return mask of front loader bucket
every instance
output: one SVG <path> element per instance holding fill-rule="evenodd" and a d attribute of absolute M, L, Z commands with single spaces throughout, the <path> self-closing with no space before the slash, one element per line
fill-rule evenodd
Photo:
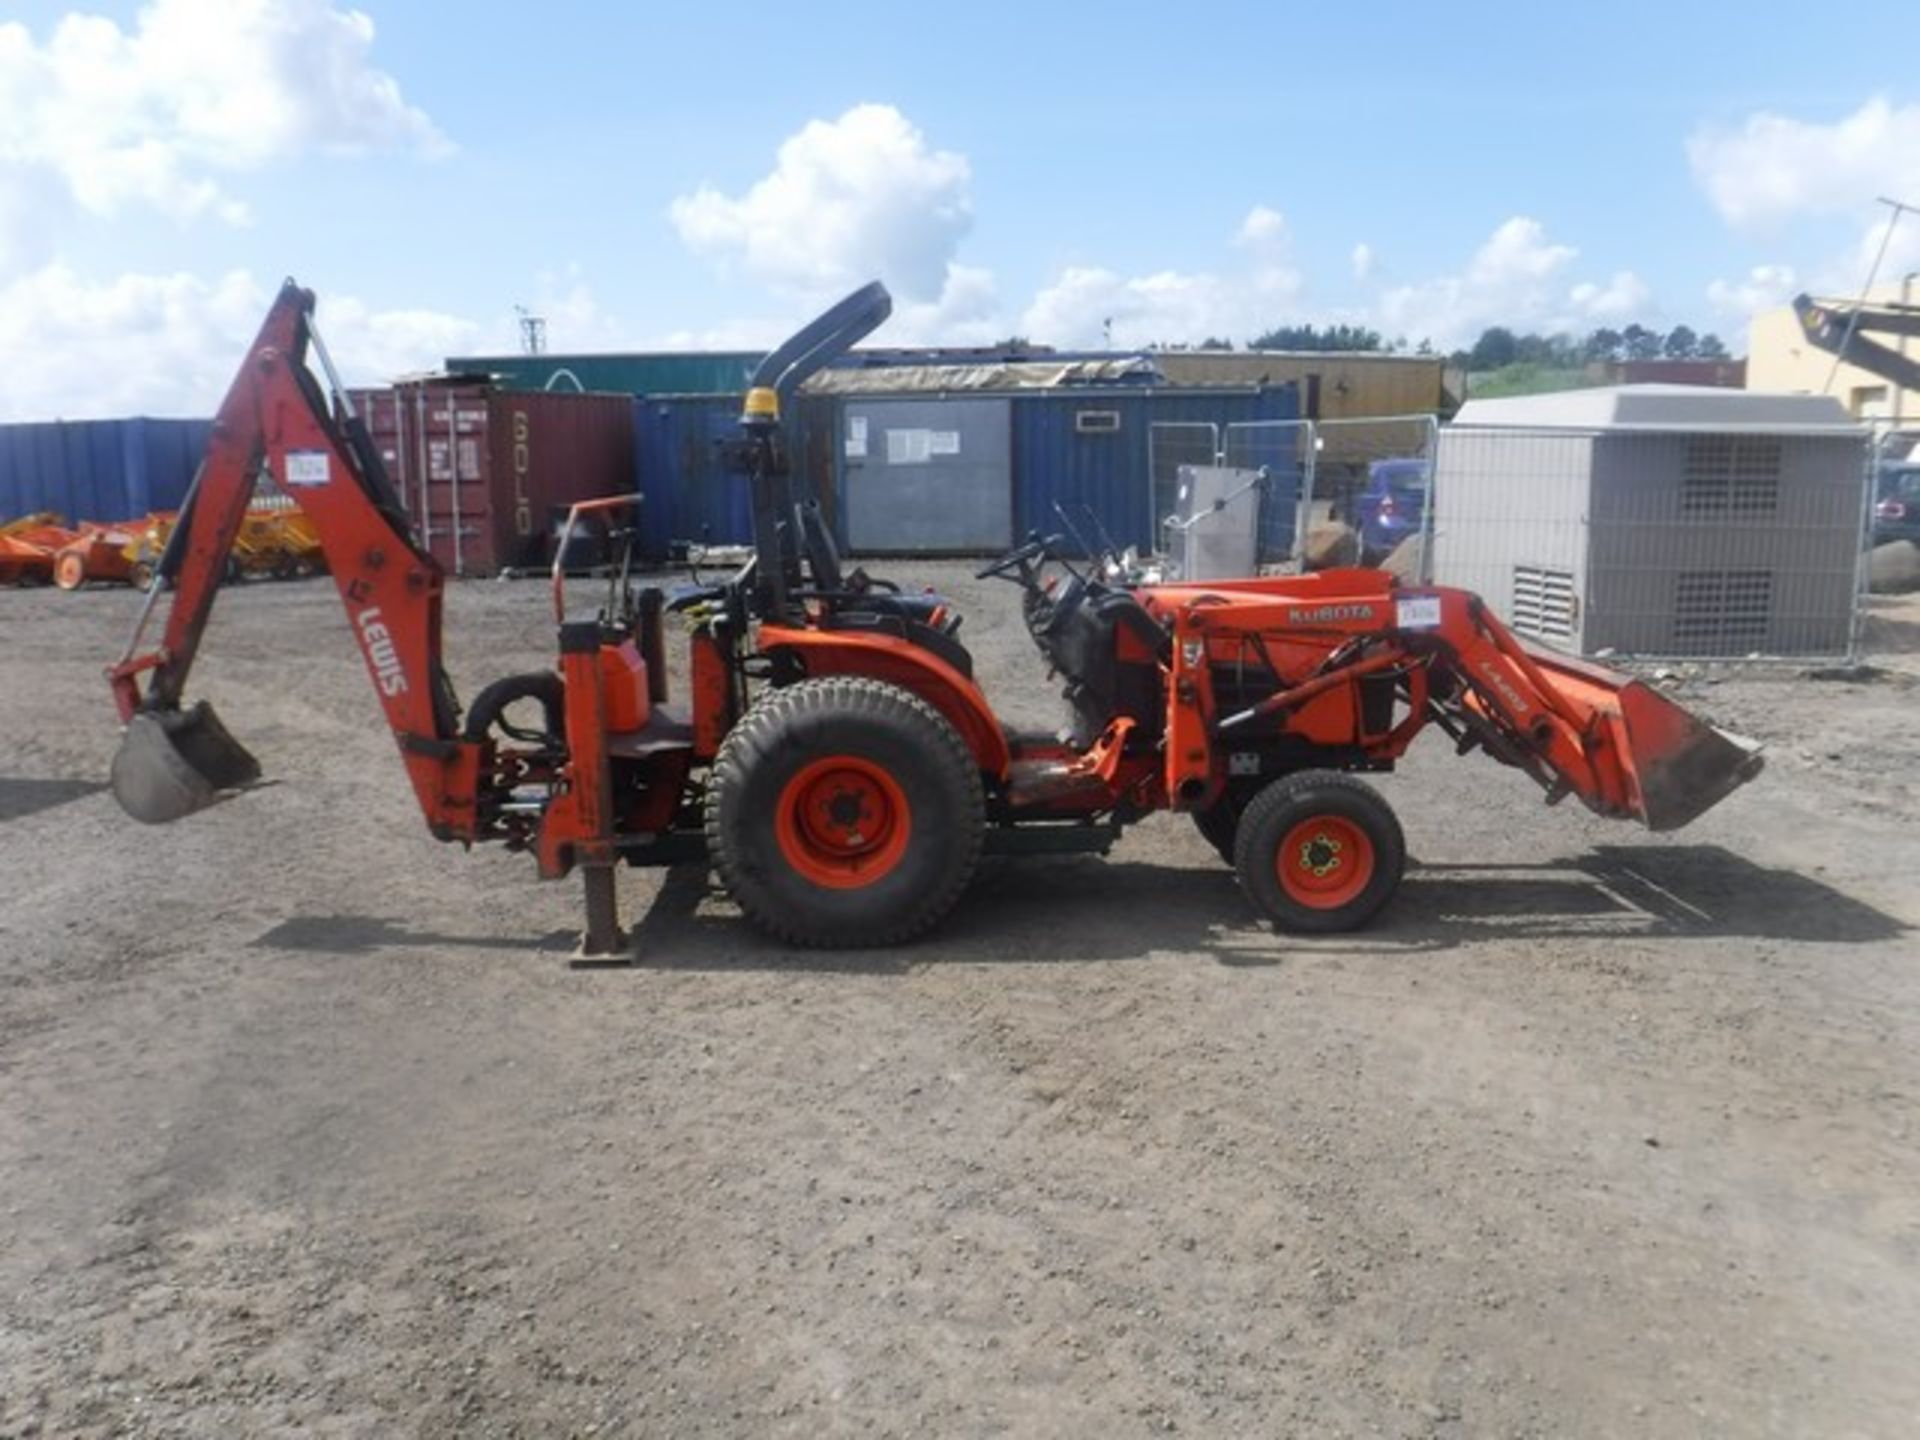
<path fill-rule="evenodd" d="M 1702 722 L 1641 681 L 1629 681 L 1617 695 L 1627 761 L 1638 785 L 1641 820 L 1654 832 L 1682 828 L 1759 773 L 1765 762 L 1758 743 Z"/>
<path fill-rule="evenodd" d="M 209 704 L 200 701 L 186 711 L 141 711 L 132 716 L 111 766 L 111 786 L 116 799 L 130 816 L 149 825 L 170 822 L 214 803 L 223 793 L 258 781 L 261 769 L 252 755 L 230 736 Z"/>
<path fill-rule="evenodd" d="M 1520 648 L 1565 712 L 1570 712 L 1580 730 L 1602 729 L 1620 763 L 1625 793 L 1609 793 L 1611 813 L 1626 813 L 1656 832 L 1682 828 L 1761 772 L 1764 762 L 1758 743 L 1705 723 L 1648 684 L 1592 663 L 1523 644 Z"/>

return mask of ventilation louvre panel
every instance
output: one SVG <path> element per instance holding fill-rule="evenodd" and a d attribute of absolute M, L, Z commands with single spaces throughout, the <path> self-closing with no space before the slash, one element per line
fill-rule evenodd
<path fill-rule="evenodd" d="M 1678 573 L 1675 581 L 1673 641 L 1676 654 L 1736 655 L 1766 650 L 1772 622 L 1773 572 L 1764 570 L 1690 571 Z"/>
<path fill-rule="evenodd" d="M 1573 636 L 1576 607 L 1573 576 L 1570 572 L 1527 566 L 1514 566 L 1512 578 L 1512 593 L 1509 611 L 1512 626 L 1517 630 L 1545 638 L 1569 639 Z"/>

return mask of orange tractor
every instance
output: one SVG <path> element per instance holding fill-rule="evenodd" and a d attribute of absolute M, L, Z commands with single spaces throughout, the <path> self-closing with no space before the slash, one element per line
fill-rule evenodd
<path fill-rule="evenodd" d="M 50 512 L 39 512 L 0 525 L 0 585 L 32 586 L 50 583 L 55 577 L 55 555 L 74 540 L 77 532 L 61 523 L 61 518 Z"/>
<path fill-rule="evenodd" d="M 1125 827 L 1161 810 L 1185 811 L 1230 860 L 1251 900 L 1283 928 L 1320 933 L 1364 925 L 1400 882 L 1406 847 L 1394 812 L 1358 774 L 1388 770 L 1427 727 L 1536 779 L 1550 802 L 1573 794 L 1593 811 L 1667 830 L 1685 824 L 1759 771 L 1757 747 L 1704 725 L 1641 682 L 1523 645 L 1475 595 L 1355 569 L 1208 584 L 1114 584 L 1103 567 L 1074 567 L 1056 540 L 1037 536 L 979 572 L 1014 582 L 1034 644 L 1065 683 L 1073 724 L 1062 734 L 1023 734 L 1002 724 L 974 678 L 957 611 L 939 596 L 911 594 L 842 561 L 816 503 L 794 503 L 779 416 L 794 387 L 885 319 L 891 300 L 878 284 L 850 296 L 765 358 L 747 397 L 735 456 L 754 503 L 755 553 L 737 573 L 711 583 L 635 588 L 622 565 L 597 616 L 569 617 L 556 568 L 557 665 L 495 680 L 462 709 L 440 660 L 444 572 L 421 545 L 312 328 L 313 296 L 289 284 L 280 294 L 221 409 L 201 476 L 160 561 L 176 586 L 160 646 L 141 651 L 141 630 L 108 675 L 125 732 L 111 775 L 119 802 L 141 821 L 170 821 L 256 780 L 260 768 L 203 703 L 183 707 L 184 687 L 260 464 L 301 504 L 317 533 L 415 796 L 436 838 L 531 851 L 542 877 L 584 875 L 586 954 L 620 954 L 616 865 L 710 864 L 751 921 L 793 945 L 864 946 L 901 943 L 936 924 L 965 892 L 981 853 L 1105 852 Z M 687 627 L 691 694 L 684 706 L 669 699 L 663 621 L 671 612 Z"/>

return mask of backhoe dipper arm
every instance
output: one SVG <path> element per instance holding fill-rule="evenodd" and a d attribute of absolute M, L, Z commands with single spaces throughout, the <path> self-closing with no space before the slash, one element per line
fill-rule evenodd
<path fill-rule="evenodd" d="M 180 700 L 229 558 L 263 466 L 310 518 L 348 613 L 351 628 L 430 825 L 445 838 L 472 834 L 479 747 L 455 741 L 457 709 L 441 664 L 442 570 L 417 546 L 373 446 L 330 375 L 340 412 L 335 414 L 306 365 L 309 343 L 327 361 L 311 325 L 314 296 L 289 281 L 283 286 L 218 411 L 207 453 L 161 563 L 149 608 L 166 578 L 177 584 L 159 648 L 139 651 L 146 611 L 123 659 L 108 672 L 117 708 L 130 733 L 114 769 L 115 791 L 136 819 L 167 820 L 201 807 L 220 790 L 256 778 L 259 769 L 201 703 L 183 713 Z M 133 772 L 158 744 L 163 748 L 145 776 Z M 205 794 L 194 791 L 194 771 L 205 784 Z M 152 672 L 143 696 L 138 678 Z"/>

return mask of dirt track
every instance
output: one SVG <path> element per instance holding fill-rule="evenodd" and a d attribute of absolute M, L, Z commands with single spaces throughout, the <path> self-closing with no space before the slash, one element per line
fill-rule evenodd
<path fill-rule="evenodd" d="M 644 961 L 637 969 L 568 969 L 577 887 L 539 885 L 524 858 L 439 847 L 421 827 L 328 585 L 249 586 L 222 601 L 198 684 L 277 783 L 162 832 L 133 828 L 100 787 L 115 736 L 100 674 L 135 606 L 128 592 L 0 593 L 0 715 L 8 741 L 0 798 L 0 1434 L 974 1434 L 1911 1435 L 1920 1411 L 1920 942 L 1920 604 L 1884 602 L 1873 633 L 1894 673 L 1864 682 L 1768 674 L 1691 679 L 1682 698 L 1771 745 L 1766 776 L 1687 832 L 1659 838 L 1541 803 L 1525 779 L 1430 739 L 1385 783 L 1419 864 L 1378 928 L 1334 942 L 1283 940 L 1257 925 L 1226 872 L 1182 820 L 1162 817 L 1133 831 L 1111 860 L 998 863 L 938 935 L 901 953 L 787 954 L 759 940 L 693 872 L 622 878 Z M 552 656 L 542 587 L 475 582 L 452 594 L 448 646 L 461 690 Z M 986 686 L 1012 718 L 1050 719 L 1055 707 L 1002 589 L 903 564 L 957 594 Z"/>

